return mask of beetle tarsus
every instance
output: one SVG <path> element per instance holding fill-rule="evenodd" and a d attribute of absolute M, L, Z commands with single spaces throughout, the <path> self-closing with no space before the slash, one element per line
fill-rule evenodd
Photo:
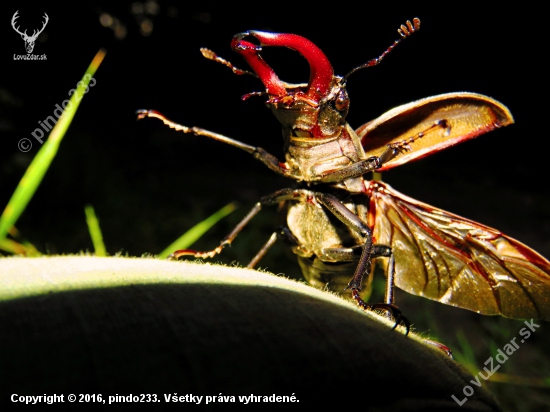
<path fill-rule="evenodd" d="M 168 256 L 168 259 L 173 260 L 177 260 L 184 256 L 192 256 L 196 258 L 211 258 L 220 253 L 225 245 L 222 240 L 222 242 L 219 246 L 212 250 L 203 252 L 188 249 L 178 250 L 174 251 L 173 253 Z"/>
<path fill-rule="evenodd" d="M 155 110 L 147 110 L 141 109 L 136 112 L 138 120 L 148 117 L 156 118 L 162 121 L 166 125 L 171 128 L 177 131 L 180 131 L 184 133 L 193 133 L 197 134 L 198 133 L 193 129 L 197 128 L 191 128 L 174 122 L 168 119 L 161 113 Z"/>
<path fill-rule="evenodd" d="M 403 316 L 401 311 L 398 307 L 393 304 L 386 303 L 370 304 L 367 303 L 360 297 L 358 288 L 352 288 L 352 296 L 359 306 L 365 310 L 370 310 L 370 311 L 378 309 L 388 311 L 391 315 L 395 321 L 395 323 L 392 329 L 396 329 L 402 322 L 406 330 L 405 335 L 406 337 L 410 330 L 410 323 L 407 318 Z"/>
<path fill-rule="evenodd" d="M 152 117 L 161 120 L 164 124 L 173 129 L 185 133 L 191 133 L 195 135 L 210 138 L 214 140 L 234 146 L 251 154 L 257 159 L 266 165 L 271 170 L 283 176 L 288 176 L 288 170 L 285 164 L 281 162 L 274 156 L 269 153 L 262 148 L 249 145 L 220 134 L 212 132 L 208 130 L 197 127 L 190 127 L 179 124 L 172 121 L 167 118 L 162 114 L 155 110 L 147 110 L 141 109 L 136 112 L 138 119 L 142 119 L 148 117 Z"/>
<path fill-rule="evenodd" d="M 434 121 L 433 124 L 423 131 L 419 132 L 415 135 L 411 137 L 398 141 L 392 143 L 388 145 L 388 148 L 394 150 L 396 154 L 401 153 L 412 151 L 411 144 L 420 139 L 426 136 L 427 134 L 435 129 L 444 129 L 444 136 L 447 137 L 450 133 L 451 128 L 448 121 L 445 119 L 439 119 L 441 120 Z M 387 161 L 391 159 L 385 160 Z"/>
<path fill-rule="evenodd" d="M 208 59 L 214 61 L 223 65 L 231 69 L 235 75 L 250 75 L 256 77 L 258 77 L 256 73 L 238 68 L 228 61 L 220 57 L 213 51 L 207 48 L 201 48 L 200 50 L 203 56 Z"/>

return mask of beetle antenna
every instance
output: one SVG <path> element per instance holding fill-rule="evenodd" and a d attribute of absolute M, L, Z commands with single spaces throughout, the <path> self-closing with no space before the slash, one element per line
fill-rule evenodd
<path fill-rule="evenodd" d="M 203 56 L 208 59 L 219 63 L 230 68 L 235 74 L 240 75 L 251 75 L 257 78 L 256 73 L 250 71 L 244 70 L 238 68 L 228 61 L 218 56 L 216 53 L 209 49 L 205 48 L 199 48 Z"/>
<path fill-rule="evenodd" d="M 403 40 L 409 37 L 414 33 L 419 30 L 420 26 L 420 21 L 418 18 L 414 18 L 412 22 L 407 20 L 406 24 L 402 24 L 398 30 L 400 37 L 399 39 L 395 40 L 393 44 L 388 47 L 380 56 L 369 61 L 355 68 L 343 77 L 341 84 L 345 84 L 348 77 L 352 74 L 361 69 L 378 65 L 382 61 L 384 57 L 388 54 Z"/>

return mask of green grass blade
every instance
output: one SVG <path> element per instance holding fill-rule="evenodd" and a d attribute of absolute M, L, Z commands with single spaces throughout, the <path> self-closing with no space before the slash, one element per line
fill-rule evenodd
<path fill-rule="evenodd" d="M 102 232 L 99 225 L 99 221 L 96 216 L 93 207 L 90 205 L 86 205 L 85 210 L 86 220 L 93 245 L 94 245 L 95 255 L 103 257 L 108 256 L 106 250 L 103 240 Z"/>
<path fill-rule="evenodd" d="M 457 362 L 463 365 L 467 369 L 474 375 L 476 374 L 479 369 L 477 365 L 477 361 L 474 349 L 468 340 L 464 332 L 459 329 L 456 333 L 456 337 L 458 341 L 460 346 L 460 350 L 453 350 L 453 356 Z"/>
<path fill-rule="evenodd" d="M 5 239 L 9 230 L 16 222 L 25 209 L 43 178 L 58 150 L 59 145 L 65 134 L 73 118 L 91 79 L 104 58 L 105 54 L 105 50 L 100 50 L 94 58 L 78 86 L 75 93 L 72 94 L 70 101 L 59 120 L 51 131 L 47 139 L 37 153 L 14 192 L 5 209 L 0 217 L 0 241 Z"/>
<path fill-rule="evenodd" d="M 32 256 L 41 256 L 40 252 L 30 243 L 20 243 L 14 240 L 7 238 L 0 240 L 0 250 L 13 254 L 17 255 Z"/>
<path fill-rule="evenodd" d="M 176 250 L 188 248 L 190 246 L 215 224 L 220 220 L 235 210 L 235 204 L 230 203 L 203 221 L 199 223 L 190 229 L 158 255 L 159 258 L 165 258 L 167 257 Z"/>
<path fill-rule="evenodd" d="M 0 250 L 9 253 L 17 255 L 32 256 L 32 257 L 41 256 L 41 254 L 31 243 L 26 240 L 22 238 L 19 232 L 15 226 L 12 226 L 8 233 L 12 238 L 7 237 L 1 240 L 0 241 Z"/>

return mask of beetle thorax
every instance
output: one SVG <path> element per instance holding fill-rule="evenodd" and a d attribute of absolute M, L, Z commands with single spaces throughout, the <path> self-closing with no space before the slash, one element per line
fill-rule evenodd
<path fill-rule="evenodd" d="M 299 87 L 293 88 L 291 93 L 281 97 L 272 96 L 267 104 L 282 125 L 285 144 L 286 163 L 293 176 L 302 181 L 313 182 L 320 180 L 327 173 L 339 170 L 365 158 L 365 154 L 359 138 L 355 132 L 345 121 L 349 107 L 349 98 L 344 85 L 340 83 L 340 77 L 333 77 L 333 82 L 330 92 L 319 101 L 308 99 Z"/>
<path fill-rule="evenodd" d="M 286 162 L 293 175 L 301 176 L 301 180 L 308 182 L 314 182 L 318 180 L 327 173 L 342 169 L 358 161 L 366 158 L 365 154 L 360 144 L 358 137 L 349 125 L 345 124 L 337 135 L 325 138 L 302 137 L 298 136 L 296 132 L 285 131 L 286 151 Z"/>

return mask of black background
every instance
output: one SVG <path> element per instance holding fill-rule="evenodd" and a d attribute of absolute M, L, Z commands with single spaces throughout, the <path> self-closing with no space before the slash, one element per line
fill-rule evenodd
<path fill-rule="evenodd" d="M 225 10 L 202 1 L 201 8 L 190 9 L 187 3 L 158 2 L 158 15 L 140 15 L 132 12 L 130 1 L 111 4 L 105 1 L 58 7 L 48 3 L 3 7 L 0 28 L 3 41 L 0 71 L 0 205 L 5 205 L 39 146 L 30 133 L 69 95 L 100 47 L 108 52 L 95 77 L 97 83 L 85 96 L 50 170 L 16 227 L 41 251 L 54 254 L 93 250 L 84 218 L 84 206 L 92 203 L 100 222 L 108 252 L 135 256 L 158 253 L 189 228 L 232 200 L 241 207 L 201 239 L 193 248 L 212 249 L 259 197 L 289 184 L 243 152 L 206 139 L 175 133 L 153 119 L 136 122 L 136 109 L 156 109 L 182 124 L 199 126 L 266 149 L 282 158 L 281 136 L 278 123 L 264 105 L 262 96 L 242 102 L 240 96 L 263 88 L 256 78 L 233 75 L 229 69 L 202 58 L 199 47 L 208 47 L 241 68 L 247 68 L 243 60 L 229 48 L 233 34 L 252 29 L 301 34 L 317 44 L 333 64 L 336 74 L 343 74 L 383 52 L 398 37 L 396 29 L 408 19 L 420 17 L 422 29 L 392 52 L 381 65 L 354 74 L 347 85 L 351 100 L 349 123 L 355 128 L 397 105 L 440 93 L 467 91 L 490 95 L 510 108 L 516 123 L 432 156 L 385 173 L 383 179 L 404 194 L 503 231 L 550 257 L 550 192 L 547 187 L 548 141 L 545 108 L 547 70 L 544 62 L 546 51 L 542 11 L 520 5 L 515 8 L 481 8 L 481 4 L 450 3 L 437 7 L 390 4 L 384 7 L 365 4 L 358 8 L 340 2 L 328 8 L 317 2 L 300 4 L 280 3 L 235 4 Z M 244 264 L 275 227 L 275 211 L 265 211 L 219 260 Z M 283 80 L 299 83 L 308 79 L 308 65 L 299 55 L 287 50 L 268 49 L 262 54 Z M 10 26 L 11 17 L 17 9 L 21 28 L 40 27 L 43 11 L 51 18 L 33 53 L 47 55 L 47 61 L 14 61 L 13 54 L 25 54 L 23 42 Z M 260 266 L 298 279 L 301 275 L 293 257 L 281 246 L 276 246 Z M 99 24 L 101 12 L 118 18 L 127 29 L 126 38 L 117 41 L 112 30 Z M 454 316 L 484 318 L 435 303 L 435 310 L 453 318 L 453 322 L 443 322 L 440 333 L 456 327 Z M 148 37 L 140 34 L 138 22 L 145 17 L 151 20 L 154 29 Z M 22 154 L 16 145 L 21 138 L 32 139 L 32 151 Z M 421 331 L 434 330 L 435 323 L 420 324 Z"/>
<path fill-rule="evenodd" d="M 244 93 L 263 90 L 260 81 L 248 76 L 237 77 L 227 69 L 203 58 L 198 49 L 206 46 L 244 69 L 247 65 L 228 47 L 233 34 L 250 29 L 300 33 L 315 42 L 334 64 L 335 72 L 341 74 L 378 55 L 397 38 L 397 26 L 417 15 L 422 21 L 421 30 L 391 53 L 381 65 L 353 74 L 348 87 L 352 103 L 348 120 L 355 128 L 397 105 L 439 93 L 465 90 L 489 95 L 508 106 L 515 118 L 515 124 L 425 159 L 385 173 L 384 180 L 407 195 L 502 230 L 550 256 L 550 216 L 545 174 L 549 144 L 545 136 L 543 54 L 536 18 L 525 10 L 484 10 L 411 7 L 363 11 L 345 8 L 340 12 L 318 10 L 297 12 L 276 6 L 268 9 L 236 7 L 229 12 L 206 6 L 203 11 L 188 10 L 184 5 L 160 3 L 158 15 L 148 15 L 154 26 L 151 36 L 142 36 L 130 3 L 110 5 L 106 2 L 74 6 L 19 7 L 20 27 L 40 27 L 43 8 L 49 15 L 45 41 L 36 43 L 34 54 L 47 54 L 47 61 L 14 61 L 13 54 L 25 54 L 23 42 L 10 26 L 12 12 L 4 11 L 1 89 L 0 204 L 6 204 L 21 175 L 39 147 L 30 134 L 67 97 L 100 47 L 108 53 L 96 76 L 97 83 L 84 98 L 58 154 L 40 189 L 17 225 L 25 236 L 43 250 L 53 253 L 74 252 L 91 247 L 82 215 L 84 204 L 91 203 L 100 217 L 109 252 L 158 253 L 191 224 L 233 200 L 247 208 L 260 196 L 288 184 L 245 153 L 206 139 L 174 133 L 154 120 L 136 122 L 135 109 L 154 108 L 182 124 L 200 126 L 282 155 L 279 126 L 259 97 L 240 102 Z M 284 81 L 307 81 L 308 67 L 302 58 L 289 50 L 267 49 L 264 55 Z M 104 12 L 118 18 L 128 28 L 125 40 L 116 40 L 112 30 L 99 25 L 99 15 Z M 17 149 L 18 140 L 26 137 L 34 142 L 33 150 L 24 154 Z M 168 6 L 178 10 L 177 18 L 168 17 Z"/>

